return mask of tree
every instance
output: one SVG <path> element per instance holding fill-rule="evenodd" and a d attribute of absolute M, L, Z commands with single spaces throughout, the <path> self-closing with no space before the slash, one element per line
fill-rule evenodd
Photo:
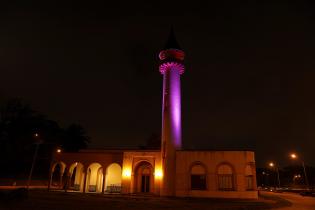
<path fill-rule="evenodd" d="M 6 105 L 2 106 L 0 114 L 0 147 L 2 151 L 0 153 L 0 167 L 7 170 L 1 170 L 1 174 L 5 173 L 10 175 L 15 174 L 24 174 L 28 172 L 31 162 L 35 147 L 35 143 L 40 143 L 37 167 L 42 169 L 42 174 L 47 174 L 47 172 L 52 154 L 58 146 L 64 146 L 64 151 L 78 151 L 79 149 L 86 148 L 89 139 L 81 125 L 73 124 L 65 129 L 61 128 L 57 122 L 49 119 L 45 116 L 35 111 L 28 105 L 24 103 L 19 99 L 8 100 Z M 35 138 L 34 133 L 38 133 L 38 137 Z"/>
<path fill-rule="evenodd" d="M 81 125 L 73 123 L 74 124 L 69 125 L 64 131 L 65 137 L 64 135 L 64 140 L 62 143 L 62 148 L 66 151 L 71 152 L 75 152 L 79 150 L 80 149 L 86 148 L 89 142 L 89 137 L 87 136 L 85 131 Z"/>

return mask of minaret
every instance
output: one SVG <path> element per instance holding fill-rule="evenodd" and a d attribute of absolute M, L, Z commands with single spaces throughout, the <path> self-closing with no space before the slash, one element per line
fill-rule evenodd
<path fill-rule="evenodd" d="M 181 97 L 180 76 L 184 71 L 184 67 L 183 62 L 185 54 L 184 53 L 179 46 L 174 35 L 173 29 L 171 29 L 170 35 L 165 47 L 160 53 L 159 56 L 161 63 L 159 67 L 159 70 L 163 76 L 163 93 L 162 116 L 162 139 L 161 152 L 162 158 L 163 178 L 161 183 L 160 196 L 174 196 L 175 194 L 176 159 L 176 150 L 180 150 L 182 145 L 181 134 Z"/>

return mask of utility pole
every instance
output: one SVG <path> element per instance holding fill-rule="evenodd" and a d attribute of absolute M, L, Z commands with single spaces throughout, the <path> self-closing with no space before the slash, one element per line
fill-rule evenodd
<path fill-rule="evenodd" d="M 31 167 L 27 183 L 27 188 L 28 190 L 31 182 L 31 181 L 34 168 L 37 156 L 40 143 L 40 141 L 38 141 L 34 144 L 36 144 L 36 146 L 33 158 Z M 40 136 L 38 135 L 40 134 L 36 133 L 33 135 L 37 138 Z"/>

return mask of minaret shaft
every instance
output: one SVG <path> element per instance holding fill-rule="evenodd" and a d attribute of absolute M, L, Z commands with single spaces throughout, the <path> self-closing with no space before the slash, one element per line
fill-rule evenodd
<path fill-rule="evenodd" d="M 163 80 L 163 90 L 162 125 L 162 135 L 163 141 L 166 141 L 166 146 L 170 146 L 174 149 L 181 149 L 182 144 L 181 139 L 181 98 L 180 75 L 180 70 L 173 66 L 170 66 L 168 70 L 164 73 Z"/>
<path fill-rule="evenodd" d="M 163 90 L 162 125 L 162 156 L 164 176 L 161 188 L 161 195 L 170 196 L 175 196 L 175 184 L 176 162 L 176 150 L 181 149 L 181 143 L 182 145 L 181 136 L 181 99 L 180 76 L 180 70 L 175 66 L 170 65 L 164 74 L 163 79 Z"/>

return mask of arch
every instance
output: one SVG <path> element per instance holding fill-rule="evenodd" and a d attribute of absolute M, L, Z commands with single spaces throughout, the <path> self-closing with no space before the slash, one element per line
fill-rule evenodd
<path fill-rule="evenodd" d="M 154 169 L 152 165 L 152 164 L 147 161 L 139 161 L 135 167 L 134 182 L 134 192 L 141 193 L 153 193 L 154 191 L 154 180 L 153 173 Z"/>
<path fill-rule="evenodd" d="M 51 186 L 59 188 L 62 188 L 63 186 L 64 178 L 63 180 L 64 173 L 66 166 L 66 164 L 64 162 L 60 161 L 59 162 L 55 162 L 52 166 L 51 171 L 51 180 L 50 182 Z"/>
<path fill-rule="evenodd" d="M 218 168 L 217 174 L 233 174 L 233 170 L 231 166 L 227 164 L 223 164 L 219 167 Z"/>
<path fill-rule="evenodd" d="M 254 175 L 252 166 L 249 164 L 248 163 L 245 167 L 245 178 L 246 190 L 251 191 L 249 190 L 254 190 Z"/>
<path fill-rule="evenodd" d="M 84 172 L 84 168 L 83 164 L 79 162 L 76 162 L 71 164 L 68 171 L 69 177 L 69 189 L 72 190 L 77 191 L 81 191 L 83 188 Z"/>
<path fill-rule="evenodd" d="M 190 189 L 193 190 L 206 190 L 207 188 L 207 169 L 205 165 L 201 162 L 198 161 L 198 162 L 193 163 L 190 167 Z"/>
<path fill-rule="evenodd" d="M 105 183 L 105 192 L 112 193 L 120 192 L 121 191 L 122 173 L 122 169 L 120 165 L 116 163 L 113 163 L 109 165 L 106 170 Z"/>
<path fill-rule="evenodd" d="M 66 164 L 62 161 L 58 161 L 60 162 L 55 162 L 52 166 L 51 171 L 54 172 L 57 165 L 58 166 L 59 166 L 62 173 L 64 173 L 66 166 Z"/>
<path fill-rule="evenodd" d="M 222 163 L 217 166 L 218 188 L 218 189 L 222 191 L 230 191 L 234 190 L 234 170 L 231 164 L 227 163 Z"/>
<path fill-rule="evenodd" d="M 88 166 L 86 176 L 86 192 L 102 192 L 103 184 L 103 169 L 101 164 L 97 163 L 93 163 Z"/>

